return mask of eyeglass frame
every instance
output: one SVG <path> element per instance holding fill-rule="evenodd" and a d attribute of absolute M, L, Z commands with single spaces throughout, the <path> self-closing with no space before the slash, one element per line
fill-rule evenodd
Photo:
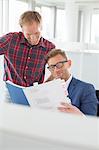
<path fill-rule="evenodd" d="M 53 65 L 51 65 L 47 67 L 50 71 L 54 71 L 55 67 L 59 69 L 63 67 L 64 63 L 68 62 L 68 60 L 63 60 L 65 61 L 61 61 Z M 56 65 L 61 64 L 61 66 L 59 67 Z M 50 68 L 51 67 L 53 68 Z"/>

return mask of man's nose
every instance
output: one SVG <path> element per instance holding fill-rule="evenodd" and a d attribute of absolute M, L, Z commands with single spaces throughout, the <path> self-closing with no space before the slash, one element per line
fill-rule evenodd
<path fill-rule="evenodd" d="M 55 66 L 54 69 L 56 71 L 60 70 L 61 69 Z"/>

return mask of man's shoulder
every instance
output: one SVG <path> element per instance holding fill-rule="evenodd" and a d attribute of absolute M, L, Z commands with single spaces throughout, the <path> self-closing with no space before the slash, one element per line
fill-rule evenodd
<path fill-rule="evenodd" d="M 5 36 L 14 37 L 12 38 L 16 37 L 17 38 L 23 36 L 23 33 L 21 32 L 10 32 L 5 35 Z"/>
<path fill-rule="evenodd" d="M 12 34 L 11 32 L 12 36 L 16 37 L 20 37 L 24 35 L 23 34 L 22 32 L 12 32 Z"/>
<path fill-rule="evenodd" d="M 5 41 L 10 41 L 14 40 L 21 39 L 23 35 L 22 32 L 10 32 L 8 33 L 7 33 L 0 37 L 0 41 L 4 42 Z"/>
<path fill-rule="evenodd" d="M 55 48 L 55 44 L 52 42 L 42 37 L 43 46 L 44 44 L 46 47 L 50 47 Z"/>
<path fill-rule="evenodd" d="M 93 87 L 93 85 L 91 83 L 78 79 L 74 77 L 73 76 L 72 81 L 74 84 L 78 84 L 80 86 L 87 87 L 91 86 L 89 87 Z"/>

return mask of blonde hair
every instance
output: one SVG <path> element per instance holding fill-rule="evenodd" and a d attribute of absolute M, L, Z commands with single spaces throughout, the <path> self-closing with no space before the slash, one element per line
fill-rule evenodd
<path fill-rule="evenodd" d="M 46 58 L 46 64 L 50 58 L 54 57 L 59 54 L 59 55 L 63 56 L 67 61 L 67 57 L 65 51 L 64 51 L 60 49 L 53 49 L 47 54 L 45 60 Z"/>
<path fill-rule="evenodd" d="M 34 21 L 38 23 L 39 25 L 42 21 L 42 18 L 40 14 L 38 12 L 34 11 L 27 11 L 25 12 L 20 16 L 19 23 L 21 27 L 25 24 L 27 23 L 30 24 Z"/>

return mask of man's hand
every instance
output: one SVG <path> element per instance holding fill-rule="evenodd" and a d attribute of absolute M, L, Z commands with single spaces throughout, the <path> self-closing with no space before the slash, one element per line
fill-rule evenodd
<path fill-rule="evenodd" d="M 61 104 L 62 105 L 58 107 L 58 110 L 62 112 L 71 113 L 73 114 L 84 115 L 76 106 L 74 106 L 71 104 L 66 103 L 62 102 Z"/>

